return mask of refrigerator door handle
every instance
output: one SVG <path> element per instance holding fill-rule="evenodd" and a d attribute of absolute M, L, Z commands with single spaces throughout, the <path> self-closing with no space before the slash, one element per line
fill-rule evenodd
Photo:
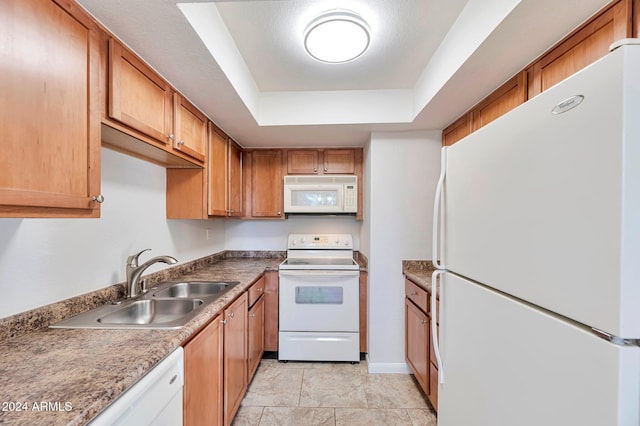
<path fill-rule="evenodd" d="M 437 328 L 437 324 L 440 318 L 436 318 L 437 309 L 436 306 L 436 298 L 438 278 L 447 271 L 441 269 L 439 270 L 435 270 L 432 275 L 432 290 L 430 295 L 431 309 L 431 326 L 432 340 L 438 368 L 438 379 L 440 384 L 444 384 L 444 370 L 440 354 Z M 441 279 L 440 282 L 440 300 L 443 301 L 443 284 Z M 444 306 L 443 302 L 441 306 Z"/>
<path fill-rule="evenodd" d="M 438 269 L 445 269 L 441 261 L 439 254 L 440 238 L 439 234 L 440 226 L 440 207 L 442 194 L 442 190 L 446 173 L 446 153 L 447 147 L 443 147 L 441 150 L 441 166 L 439 179 L 437 183 L 435 195 L 433 217 L 433 226 L 432 253 L 433 265 Z"/>

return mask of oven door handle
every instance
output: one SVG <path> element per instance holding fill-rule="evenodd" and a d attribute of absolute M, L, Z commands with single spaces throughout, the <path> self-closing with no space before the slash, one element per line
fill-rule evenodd
<path fill-rule="evenodd" d="M 299 270 L 279 270 L 279 275 L 284 276 L 330 276 L 334 277 L 341 276 L 358 276 L 361 272 L 357 270 Z"/>

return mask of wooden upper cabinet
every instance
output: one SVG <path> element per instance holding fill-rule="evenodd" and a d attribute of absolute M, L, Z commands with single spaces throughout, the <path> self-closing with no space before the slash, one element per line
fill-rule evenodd
<path fill-rule="evenodd" d="M 150 137 L 163 144 L 167 145 L 173 132 L 172 90 L 168 83 L 137 57 L 114 39 L 109 39 L 109 73 L 108 96 L 108 116 Z"/>
<path fill-rule="evenodd" d="M 458 119 L 446 128 L 443 131 L 443 146 L 449 146 L 454 144 L 454 143 L 467 136 L 472 132 L 472 121 L 473 115 L 471 111 Z"/>
<path fill-rule="evenodd" d="M 214 125 L 209 123 L 209 157 L 208 161 L 209 179 L 209 206 L 208 215 L 213 216 L 241 216 L 242 212 L 242 148 Z"/>
<path fill-rule="evenodd" d="M 321 154 L 321 151 L 312 149 L 301 149 L 297 150 L 287 150 L 287 174 L 318 174 Z"/>
<path fill-rule="evenodd" d="M 73 2 L 2 0 L 0 6 L 0 60 L 3 65 L 0 81 L 0 126 L 3 130 L 2 147 L 0 151 L 0 217 L 100 217 L 99 203 L 92 198 L 100 195 L 100 91 L 99 80 L 100 46 L 97 26 L 83 10 Z"/>
<path fill-rule="evenodd" d="M 283 208 L 283 181 L 282 158 L 282 150 L 256 150 L 251 152 L 250 158 L 245 167 L 245 176 L 250 173 L 250 188 L 246 192 L 249 198 L 248 203 L 250 207 L 246 213 L 249 217 L 266 218 L 279 218 L 284 219 Z"/>
<path fill-rule="evenodd" d="M 481 102 L 472 110 L 472 115 L 473 131 L 477 130 L 487 124 L 522 104 L 527 100 L 527 75 L 526 71 L 522 71 L 499 88 Z"/>
<path fill-rule="evenodd" d="M 356 173 L 356 150 L 352 149 L 294 149 L 286 151 L 287 159 L 287 174 L 352 174 Z"/>
<path fill-rule="evenodd" d="M 209 155 L 208 162 L 209 184 L 209 205 L 208 214 L 212 216 L 227 216 L 227 190 L 228 168 L 228 161 L 227 157 L 228 145 L 227 136 L 216 128 L 211 122 L 209 125 Z"/>
<path fill-rule="evenodd" d="M 241 217 L 243 212 L 242 193 L 242 148 L 230 138 L 228 140 L 228 170 L 228 216 L 235 217 Z"/>
<path fill-rule="evenodd" d="M 173 148 L 184 153 L 201 162 L 205 160 L 207 140 L 207 117 L 181 95 L 175 92 L 173 101 L 174 109 L 174 127 L 175 133 L 172 139 L 173 143 Z"/>
<path fill-rule="evenodd" d="M 529 99 L 539 94 L 607 54 L 612 43 L 618 40 L 631 37 L 632 23 L 631 2 L 627 0 L 620 0 L 591 20 L 577 31 L 569 36 L 553 49 L 530 67 L 531 80 L 529 88 Z"/>
<path fill-rule="evenodd" d="M 323 151 L 323 174 L 354 174 L 356 171 L 355 162 L 355 151 L 352 149 L 332 149 Z"/>

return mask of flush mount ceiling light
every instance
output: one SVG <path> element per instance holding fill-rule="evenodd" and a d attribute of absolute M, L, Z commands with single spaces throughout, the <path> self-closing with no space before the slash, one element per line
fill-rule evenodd
<path fill-rule="evenodd" d="M 370 40 L 369 28 L 366 22 L 357 14 L 349 10 L 335 9 L 323 13 L 312 21 L 306 28 L 304 32 L 304 45 L 307 52 L 316 60 L 329 63 L 341 63 L 350 61 L 360 56 L 367 50 Z"/>

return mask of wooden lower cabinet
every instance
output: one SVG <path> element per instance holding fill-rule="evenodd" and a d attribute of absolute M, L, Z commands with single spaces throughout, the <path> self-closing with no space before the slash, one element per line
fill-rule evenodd
<path fill-rule="evenodd" d="M 184 425 L 210 425 L 214 426 L 221 425 L 223 420 L 223 382 L 222 378 L 223 370 L 223 327 L 221 314 L 210 323 L 195 337 L 184 346 L 184 368 L 183 417 Z"/>
<path fill-rule="evenodd" d="M 279 304 L 279 276 L 277 271 L 268 271 L 264 273 L 265 281 L 265 293 L 264 297 L 265 301 L 265 315 L 264 319 L 265 335 L 264 339 L 265 345 L 264 350 L 274 352 L 278 350 Z"/>
<path fill-rule="evenodd" d="M 431 332 L 431 322 L 434 317 L 430 311 L 430 293 L 407 278 L 405 284 L 405 354 L 406 360 L 416 379 L 435 410 L 437 410 L 438 380 L 438 372 Z M 436 300 L 436 312 L 439 312 L 439 304 Z M 437 314 L 435 317 L 437 322 Z"/>
<path fill-rule="evenodd" d="M 405 354 L 406 360 L 423 390 L 425 394 L 429 394 L 429 361 L 428 357 L 429 345 L 428 320 L 427 315 L 418 308 L 407 298 L 405 300 Z"/>
<path fill-rule="evenodd" d="M 264 327 L 265 299 L 262 295 L 249 310 L 248 315 L 248 381 L 250 381 L 257 369 L 264 352 Z"/>
<path fill-rule="evenodd" d="M 230 425 L 238 409 L 247 387 L 247 320 L 248 298 L 246 291 L 234 302 L 224 310 L 224 412 L 224 416 L 223 420 L 225 425 Z"/>

